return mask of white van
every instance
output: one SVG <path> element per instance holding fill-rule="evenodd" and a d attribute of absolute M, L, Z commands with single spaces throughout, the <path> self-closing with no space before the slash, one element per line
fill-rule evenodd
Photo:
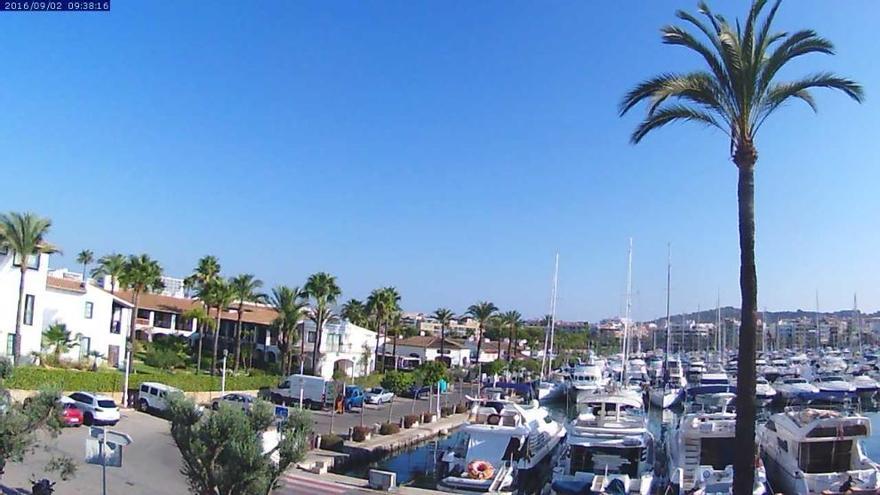
<path fill-rule="evenodd" d="M 151 411 L 158 412 L 162 412 L 166 410 L 168 406 L 167 401 L 167 395 L 173 393 L 181 393 L 181 390 L 161 383 L 153 382 L 143 382 L 139 388 L 137 403 L 138 409 L 143 412 L 147 412 Z"/>
<path fill-rule="evenodd" d="M 270 399 L 273 403 L 286 405 L 299 404 L 300 398 L 300 390 L 302 390 L 302 401 L 304 407 L 322 407 L 326 404 L 332 403 L 335 394 L 332 380 L 317 376 L 294 374 L 285 379 L 275 388 L 269 390 Z"/>

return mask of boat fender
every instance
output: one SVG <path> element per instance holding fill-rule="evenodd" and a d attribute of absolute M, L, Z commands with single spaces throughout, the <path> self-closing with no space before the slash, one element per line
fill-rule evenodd
<path fill-rule="evenodd" d="M 501 416 L 498 414 L 493 414 L 489 415 L 486 421 L 488 425 L 499 425 L 501 420 Z"/>
<path fill-rule="evenodd" d="M 494 474 L 494 468 L 491 463 L 483 460 L 473 460 L 467 466 L 468 476 L 473 479 L 484 480 L 492 478 Z"/>

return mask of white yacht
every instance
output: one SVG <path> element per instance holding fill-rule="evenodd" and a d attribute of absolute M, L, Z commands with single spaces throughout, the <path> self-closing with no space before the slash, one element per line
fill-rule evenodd
<path fill-rule="evenodd" d="M 807 397 L 818 393 L 819 389 L 804 378 L 800 377 L 779 378 L 773 385 L 779 396 L 786 401 L 790 402 L 795 401 L 803 397 Z"/>
<path fill-rule="evenodd" d="M 533 401 L 529 407 L 511 403 L 495 403 L 491 406 L 481 402 L 476 402 L 470 412 L 468 421 L 462 428 L 463 435 L 461 441 L 443 454 L 440 463 L 441 476 L 437 486 L 439 491 L 466 494 L 488 493 L 513 494 L 530 479 L 537 479 L 542 476 L 539 471 L 552 469 L 561 443 L 566 433 L 565 426 L 551 419 L 548 411 Z"/>
<path fill-rule="evenodd" d="M 877 393 L 880 388 L 880 382 L 879 382 L 867 374 L 859 374 L 854 376 L 850 379 L 850 383 L 855 387 L 856 391 L 860 396 L 871 395 Z"/>
<path fill-rule="evenodd" d="M 849 415 L 835 411 L 812 409 L 799 410 L 773 414 L 766 423 L 758 428 L 757 434 L 761 451 L 773 489 L 777 492 L 794 495 L 851 493 L 856 494 L 866 493 L 876 494 L 880 488 L 880 466 L 865 456 L 859 441 L 872 435 L 869 418 L 857 415 Z"/>
<path fill-rule="evenodd" d="M 671 493 L 680 495 L 696 493 L 717 494 L 733 493 L 733 459 L 735 451 L 734 443 L 736 414 L 729 409 L 735 396 L 731 393 L 721 393 L 704 399 L 712 399 L 711 403 L 707 402 L 704 411 L 685 414 L 668 440 L 667 451 L 669 458 L 669 472 Z M 763 466 L 757 466 L 752 495 L 766 495 L 766 476 Z"/>
<path fill-rule="evenodd" d="M 603 494 L 610 493 L 646 495 L 651 492 L 653 481 L 653 438 L 648 429 L 647 418 L 641 401 L 626 391 L 595 395 L 581 406 L 582 413 L 571 422 L 564 450 L 553 476 L 550 492 L 556 495 Z"/>
<path fill-rule="evenodd" d="M 609 381 L 605 374 L 604 369 L 596 364 L 588 364 L 576 367 L 572 372 L 571 377 L 570 391 L 573 395 L 575 402 L 582 402 L 585 397 L 592 395 L 598 390 L 603 390 Z"/>
<path fill-rule="evenodd" d="M 818 388 L 820 392 L 826 392 L 850 394 L 856 392 L 856 387 L 842 376 L 836 375 L 826 375 L 818 377 L 814 381 L 814 385 Z"/>
<path fill-rule="evenodd" d="M 682 399 L 687 382 L 684 375 L 681 363 L 678 359 L 669 359 L 665 364 L 664 372 L 653 384 L 648 393 L 650 402 L 654 405 L 664 409 L 672 407 Z"/>
<path fill-rule="evenodd" d="M 773 400 L 777 394 L 777 392 L 770 384 L 767 379 L 759 376 L 756 380 L 756 399 L 761 402 L 768 402 Z"/>

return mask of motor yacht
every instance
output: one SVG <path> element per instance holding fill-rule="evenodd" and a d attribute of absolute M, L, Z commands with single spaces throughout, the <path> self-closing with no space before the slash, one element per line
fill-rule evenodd
<path fill-rule="evenodd" d="M 609 381 L 605 374 L 604 369 L 595 364 L 586 364 L 575 368 L 571 375 L 571 380 L 570 391 L 574 398 L 575 402 L 582 402 L 582 398 L 593 394 L 598 390 L 603 390 Z"/>
<path fill-rule="evenodd" d="M 809 399 L 815 396 L 819 393 L 819 389 L 804 378 L 800 377 L 779 378 L 773 385 L 777 393 L 779 398 L 786 402 L 797 402 L 805 399 Z"/>

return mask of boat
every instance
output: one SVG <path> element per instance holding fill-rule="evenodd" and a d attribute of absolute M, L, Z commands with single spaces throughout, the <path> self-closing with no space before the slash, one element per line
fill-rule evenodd
<path fill-rule="evenodd" d="M 720 393 L 710 396 L 702 396 L 700 403 L 694 403 L 698 410 L 686 414 L 682 417 L 673 433 L 668 437 L 667 450 L 669 466 L 670 493 L 682 495 L 695 493 L 718 494 L 733 493 L 733 461 L 735 450 L 734 443 L 736 414 L 732 410 L 732 403 L 735 395 L 731 393 Z M 759 465 L 755 468 L 755 483 L 752 491 L 752 495 L 762 495 L 767 493 L 766 476 L 763 466 Z"/>
<path fill-rule="evenodd" d="M 665 363 L 665 369 L 662 377 L 650 388 L 648 393 L 650 402 L 654 405 L 664 409 L 672 407 L 681 402 L 687 382 L 684 376 L 680 360 L 672 358 Z"/>
<path fill-rule="evenodd" d="M 757 434 L 761 452 L 771 485 L 776 492 L 795 495 L 830 494 L 844 493 L 859 494 L 880 494 L 880 466 L 865 455 L 859 441 L 871 436 L 871 425 L 869 419 L 863 416 L 835 411 L 808 408 L 797 411 L 788 411 L 772 415 L 765 424 L 759 427 Z"/>
<path fill-rule="evenodd" d="M 568 384 L 566 380 L 555 371 L 545 379 L 534 381 L 535 395 L 541 403 L 556 401 L 564 398 L 568 388 Z"/>
<path fill-rule="evenodd" d="M 596 364 L 588 364 L 575 367 L 571 374 L 570 385 L 570 391 L 573 395 L 575 402 L 582 402 L 585 397 L 593 395 L 598 390 L 602 390 L 609 384 L 609 379 L 605 376 L 604 369 Z"/>
<path fill-rule="evenodd" d="M 815 379 L 813 383 L 819 390 L 818 396 L 813 399 L 828 402 L 842 402 L 854 396 L 856 392 L 856 387 L 842 376 L 838 375 L 824 375 Z"/>
<path fill-rule="evenodd" d="M 854 386 L 858 395 L 863 397 L 867 396 L 871 396 L 877 393 L 880 388 L 880 382 L 879 382 L 867 374 L 856 374 L 850 379 L 850 383 Z"/>
<path fill-rule="evenodd" d="M 605 494 L 635 494 L 646 495 L 651 492 L 654 478 L 653 469 L 653 437 L 648 428 L 647 420 L 641 400 L 622 390 L 608 393 L 598 393 L 581 406 L 581 413 L 571 422 L 564 449 L 554 473 L 551 485 L 551 493 L 556 495 Z"/>
<path fill-rule="evenodd" d="M 475 401 L 466 423 L 461 429 L 463 433 L 460 442 L 442 454 L 440 462 L 440 475 L 437 487 L 441 492 L 467 494 L 487 493 L 498 494 L 515 494 L 530 481 L 542 479 L 555 465 L 559 449 L 566 434 L 565 426 L 550 417 L 549 412 L 534 401 L 528 406 L 502 402 L 489 402 Z"/>
<path fill-rule="evenodd" d="M 772 385 L 777 392 L 777 397 L 788 403 L 801 401 L 818 395 L 819 389 L 804 378 L 800 377 L 780 378 Z"/>
<path fill-rule="evenodd" d="M 756 380 L 756 400 L 763 403 L 769 402 L 773 400 L 777 394 L 777 391 L 772 387 L 767 379 L 759 376 Z"/>

